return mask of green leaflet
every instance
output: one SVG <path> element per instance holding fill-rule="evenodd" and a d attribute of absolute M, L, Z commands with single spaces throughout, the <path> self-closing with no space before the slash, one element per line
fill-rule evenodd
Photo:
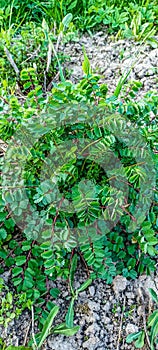
<path fill-rule="evenodd" d="M 137 333 L 132 333 L 127 336 L 126 338 L 126 342 L 129 343 L 133 342 L 134 341 L 138 338 L 141 333 L 142 332 L 135 332 Z"/>
<path fill-rule="evenodd" d="M 155 291 L 151 288 L 149 288 L 149 291 L 152 298 L 154 302 L 158 304 L 158 296 Z"/>
<path fill-rule="evenodd" d="M 139 335 L 137 340 L 135 342 L 135 347 L 138 348 L 142 348 L 144 346 L 145 332 L 143 331 L 141 331 Z"/>
<path fill-rule="evenodd" d="M 140 331 L 140 332 L 133 333 L 128 335 L 126 338 L 126 342 L 129 343 L 133 342 L 134 340 L 134 344 L 136 348 L 142 348 L 144 345 L 145 333 L 144 331 Z"/>
<path fill-rule="evenodd" d="M 76 271 L 77 265 L 77 261 L 78 259 L 77 254 L 74 254 L 74 255 L 71 261 L 70 274 L 69 280 L 70 288 L 72 295 L 74 295 L 73 285 L 74 277 Z"/>
<path fill-rule="evenodd" d="M 71 13 L 69 13 L 63 18 L 62 23 L 64 27 L 64 31 L 67 27 L 68 28 L 69 25 L 72 20 L 73 17 Z"/>
<path fill-rule="evenodd" d="M 67 328 L 73 328 L 74 314 L 74 298 L 72 298 L 72 299 L 69 306 L 65 319 L 66 320 L 66 324 Z"/>
<path fill-rule="evenodd" d="M 64 323 L 58 326 L 54 327 L 53 332 L 55 334 L 62 334 L 66 336 L 72 336 L 77 333 L 80 327 L 79 326 L 75 326 L 71 328 L 66 327 L 66 324 Z"/>
<path fill-rule="evenodd" d="M 76 290 L 76 294 L 79 295 L 77 294 L 83 291 L 92 283 L 92 279 L 91 278 L 86 281 Z"/>
<path fill-rule="evenodd" d="M 52 323 L 59 310 L 59 307 L 58 306 L 54 306 L 54 307 L 50 312 L 43 326 L 42 332 L 41 333 L 39 342 L 38 347 L 39 348 L 41 347 L 44 341 L 48 335 L 50 331 L 51 326 L 52 328 Z"/>
<path fill-rule="evenodd" d="M 91 71 L 90 62 L 87 55 L 84 46 L 83 48 L 84 60 L 82 64 L 82 67 L 83 71 L 87 76 L 90 75 Z"/>

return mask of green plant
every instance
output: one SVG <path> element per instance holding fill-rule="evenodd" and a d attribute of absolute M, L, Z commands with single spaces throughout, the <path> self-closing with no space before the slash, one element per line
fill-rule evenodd
<path fill-rule="evenodd" d="M 51 202 L 51 198 L 49 189 L 50 185 L 49 181 L 45 181 L 41 184 L 36 174 L 40 168 L 46 152 L 50 152 L 54 155 L 53 140 L 60 144 L 65 138 L 65 128 L 61 128 L 60 133 L 52 132 L 44 136 L 40 140 L 32 150 L 26 165 L 25 174 L 25 182 L 28 187 L 28 196 L 38 207 L 39 213 L 44 211 L 51 228 L 52 222 L 56 222 L 56 226 L 62 229 L 54 250 L 49 242 L 40 245 L 36 243 L 37 233 L 33 227 L 33 222 L 26 230 L 27 242 L 22 242 L 21 246 L 17 246 L 16 242 L 11 240 L 9 244 L 10 249 L 14 249 L 15 257 L 8 264 L 17 264 L 13 269 L 13 283 L 19 288 L 27 289 L 28 297 L 33 297 L 32 287 L 34 286 L 35 290 L 34 300 L 38 299 L 41 292 L 44 296 L 48 293 L 45 284 L 46 278 L 55 278 L 58 276 L 63 276 L 67 278 L 69 274 L 69 254 L 76 244 L 74 239 L 70 237 L 67 240 L 66 231 L 64 234 L 65 220 L 70 220 L 72 226 L 73 219 L 71 213 L 66 215 L 61 209 L 57 212 Z M 131 235 L 127 236 L 124 232 L 126 227 L 129 223 L 129 213 L 127 212 L 122 216 L 120 224 L 108 235 L 98 239 L 96 242 L 90 240 L 85 244 L 81 244 L 80 249 L 87 263 L 100 277 L 105 278 L 110 283 L 112 279 L 117 273 L 123 272 L 124 276 L 134 278 L 137 273 L 135 269 L 137 260 L 138 260 L 137 269 L 142 273 L 145 266 L 148 271 L 154 267 L 147 259 L 146 254 L 156 254 L 154 247 L 157 242 L 154 231 L 151 227 L 155 223 L 156 217 L 152 207 L 152 220 L 150 224 L 150 218 L 146 221 L 146 230 L 150 230 L 145 234 L 145 226 L 142 225 L 142 236 L 139 231 L 136 231 L 132 239 L 135 243 L 125 251 L 126 242 L 130 239 Z M 101 200 L 104 207 L 107 197 L 112 197 L 116 194 L 109 191 L 107 184 L 107 178 L 101 170 L 98 164 L 90 161 L 84 162 L 78 161 L 75 165 L 70 162 L 62 168 L 69 174 L 66 184 L 61 172 L 60 185 L 67 197 L 68 182 L 72 188 L 72 198 L 77 208 L 78 222 L 81 228 L 83 221 L 88 223 L 93 221 L 99 215 L 100 211 L 99 201 Z M 88 74 L 89 70 L 89 64 L 86 57 L 84 68 L 87 75 L 76 87 L 69 82 L 61 83 L 53 88 L 53 95 L 49 99 L 50 106 L 62 105 L 64 99 L 81 101 L 86 99 L 91 101 L 98 100 L 102 105 L 104 96 L 102 92 L 102 87 L 96 86 L 97 77 Z M 133 166 L 133 159 L 125 147 L 119 150 L 120 155 L 127 166 L 127 171 L 130 183 L 134 183 L 134 187 L 130 187 L 130 192 L 131 200 L 136 194 L 135 188 L 139 186 L 140 170 Z M 102 137 L 103 133 L 102 129 L 98 126 L 88 127 L 86 132 L 81 122 L 76 129 L 76 134 L 74 134 L 74 126 L 68 129 L 71 139 L 75 139 L 83 135 L 87 135 L 92 142 L 96 142 L 98 137 Z M 36 109 L 37 103 L 43 108 L 43 101 L 36 87 L 35 90 L 28 93 L 28 103 L 27 99 L 22 114 L 29 112 L 25 108 L 31 104 L 32 113 L 39 111 L 39 107 Z M 24 70 L 21 74 L 25 85 L 29 80 L 29 73 L 35 81 L 37 80 L 33 70 Z M 106 131 L 104 135 L 106 145 L 113 145 L 115 138 Z M 85 197 L 82 184 L 86 190 L 86 183 L 80 180 L 85 173 L 87 180 L 87 193 Z M 43 239 L 48 240 L 51 236 L 50 230 L 43 232 Z M 108 103 L 111 110 L 122 107 L 112 102 Z M 138 256 L 136 249 L 137 244 L 142 248 L 142 255 Z M 33 236 L 33 230 L 35 235 L 35 240 L 29 239 L 29 231 Z M 98 232 L 103 230 L 105 233 L 105 225 L 98 227 Z M 92 199 L 89 202 L 89 209 L 87 212 L 87 202 L 86 197 Z M 43 271 L 39 272 L 44 265 L 46 277 L 43 276 Z M 31 116 L 26 118 L 26 122 L 32 122 Z M 81 182 L 80 186 L 75 185 L 76 180 Z M 95 185 L 95 191 L 91 183 L 92 178 Z M 65 246 L 61 247 L 60 240 L 63 242 L 63 238 Z M 38 270 L 38 280 L 34 278 Z M 22 106 L 16 105 L 18 115 L 18 109 Z M 95 94 L 93 94 L 93 86 L 95 86 Z M 102 190 L 99 185 L 98 180 L 103 187 Z M 57 244 L 61 248 L 56 251 Z M 21 216 L 21 210 L 16 214 Z M 13 200 L 15 206 L 15 200 L 11 199 L 10 206 Z M 136 116 L 134 108 L 132 114 Z M 45 221 L 45 216 L 40 218 Z M 128 165 L 130 160 L 132 167 Z M 59 200 L 63 199 L 59 194 Z M 132 256 L 136 251 L 136 257 Z M 119 154 L 115 147 L 116 154 Z M 147 241 L 144 241 L 144 234 Z M 42 126 L 40 133 L 43 132 Z M 36 100 L 36 91 L 38 94 Z M 122 231 L 122 237 L 119 236 Z M 66 156 L 70 157 L 71 153 Z M 43 122 L 41 118 L 41 126 Z M 44 304 L 44 297 L 42 300 Z"/>
<path fill-rule="evenodd" d="M 26 294 L 27 293 L 15 294 L 13 297 L 13 293 L 9 291 L 9 290 L 7 286 L 5 286 L 3 279 L 0 279 L 0 292 L 2 296 L 1 299 L 0 321 L 0 324 L 4 326 L 5 327 L 7 327 L 11 320 L 15 319 L 13 318 L 18 318 L 26 308 L 30 308 L 31 306 L 31 300 L 27 299 Z"/>
<path fill-rule="evenodd" d="M 85 281 L 78 289 L 74 290 L 73 285 L 74 277 L 77 267 L 77 258 L 78 260 L 77 254 L 74 254 L 71 261 L 71 264 L 69 277 L 69 281 L 71 296 L 72 298 L 67 312 L 65 320 L 66 320 L 66 326 L 70 328 L 74 327 L 73 326 L 74 314 L 74 303 L 77 298 L 78 298 L 78 294 L 83 291 L 92 283 L 92 279 L 90 278 Z"/>
<path fill-rule="evenodd" d="M 32 338 L 29 342 L 30 347 L 26 346 L 13 346 L 11 345 L 7 347 L 2 342 L 3 346 L 3 350 L 29 350 L 34 349 L 32 350 L 38 349 L 36 350 L 41 349 L 41 348 L 45 341 L 48 335 L 52 333 L 57 334 L 63 334 L 67 336 L 71 336 L 75 334 L 78 331 L 79 327 L 77 326 L 68 326 L 64 323 L 57 326 L 53 327 L 52 326 L 53 321 L 59 311 L 59 307 L 55 305 L 54 305 L 48 315 L 44 322 L 41 332 L 37 334 L 36 335 L 32 334 Z"/>
<path fill-rule="evenodd" d="M 2 53 L 0 61 L 0 67 L 2 86 L 7 90 L 9 85 L 13 92 L 16 84 L 21 95 L 23 94 L 22 87 L 19 75 L 20 71 L 24 68 L 30 69 L 34 66 L 35 73 L 38 74 L 38 80 L 44 95 L 47 89 L 50 90 L 52 85 L 53 77 L 57 74 L 58 68 L 59 70 L 61 79 L 64 80 L 63 70 L 61 65 L 66 58 L 63 54 L 58 52 L 60 42 L 62 41 L 63 37 L 67 40 L 72 37 L 72 30 L 68 28 L 71 27 L 72 15 L 71 13 L 67 13 L 63 18 L 59 25 L 58 32 L 54 27 L 54 31 L 49 27 L 45 19 L 43 18 L 41 26 L 37 26 L 33 21 L 21 26 L 21 23 L 16 26 L 14 24 L 10 25 L 8 29 L 5 28 L 6 21 L 2 22 L 2 27 L 0 33 L 1 42 L 0 47 Z M 25 84 L 24 89 L 30 91 L 33 86 L 33 82 L 30 81 L 29 83 Z"/>
<path fill-rule="evenodd" d="M 7 142 L 9 148 L 0 160 L 1 173 L 0 222 L 0 258 L 3 265 L 12 271 L 12 282 L 18 294 L 24 293 L 35 307 L 35 319 L 41 332 L 41 344 L 49 332 L 67 335 L 75 334 L 79 327 L 73 325 L 74 311 L 74 304 L 79 292 L 83 290 L 91 283 L 91 279 L 98 277 L 105 279 L 107 283 L 111 283 L 114 276 L 120 274 L 128 278 L 135 278 L 138 273 L 151 273 L 155 268 L 155 260 L 158 250 L 157 225 L 157 203 L 158 199 L 155 169 L 157 165 L 157 126 L 156 119 L 158 100 L 154 92 L 149 92 L 141 102 L 135 103 L 135 96 L 141 87 L 140 83 L 126 81 L 129 76 L 123 76 L 115 90 L 115 94 L 107 98 L 108 87 L 104 84 L 100 84 L 98 75 L 93 74 L 87 55 L 83 47 L 83 66 L 84 77 L 77 85 L 67 80 L 62 70 L 62 63 L 56 55 L 61 82 L 52 84 L 52 90 L 43 87 L 44 70 L 54 74 L 54 65 L 51 72 L 50 60 L 52 60 L 51 49 L 56 54 L 56 40 L 45 20 L 40 28 L 31 24 L 34 31 L 29 45 L 33 45 L 33 53 L 39 43 L 40 35 L 45 54 L 27 64 L 26 59 L 20 58 L 19 73 L 18 78 L 11 68 L 14 79 L 7 75 L 8 65 L 2 64 L 3 80 L 1 88 L 0 125 L 1 138 Z M 69 280 L 70 292 L 70 303 L 66 316 L 65 322 L 52 328 L 51 324 L 54 318 L 54 299 L 58 298 L 60 291 L 56 288 L 49 288 L 49 281 L 54 281 L 59 277 Z M 90 278 L 78 289 L 74 291 L 73 282 L 77 261 L 77 257 L 90 274 Z M 25 57 L 27 48 L 20 37 L 18 44 L 23 47 Z M 68 26 L 71 15 L 63 19 Z M 20 86 L 20 97 L 17 92 L 15 82 Z M 23 39 L 29 39 L 24 29 Z M 42 63 L 43 57 L 47 58 L 43 68 Z M 40 60 L 38 68 L 33 64 Z M 63 21 L 60 29 L 63 34 Z M 151 123 L 151 111 L 154 116 Z M 15 172 L 15 162 L 17 167 Z"/>
<path fill-rule="evenodd" d="M 72 25 L 73 31 L 76 27 L 82 30 L 91 31 L 101 25 L 105 25 L 109 33 L 112 34 L 116 33 L 118 38 L 119 36 L 130 37 L 134 36 L 138 40 L 143 37 L 147 39 L 150 37 L 154 40 L 153 36 L 156 29 L 158 9 L 156 0 L 148 1 L 133 1 L 129 4 L 126 0 L 122 1 L 113 1 L 113 3 L 109 0 L 105 1 L 101 0 L 90 0 L 86 1 L 84 0 L 62 1 L 64 0 L 56 1 L 52 0 L 44 1 L 35 0 L 27 1 L 22 0 L 20 4 L 17 0 L 13 0 L 11 4 L 9 0 L 5 1 L 2 1 L 2 6 L 0 16 L 0 23 L 6 30 L 14 25 L 18 27 L 20 23 L 36 22 L 38 25 L 42 22 L 41 18 L 45 18 L 52 31 L 55 27 L 59 28 L 63 19 L 68 13 L 72 13 L 74 25 Z"/>
<path fill-rule="evenodd" d="M 141 348 L 144 346 L 146 339 L 147 336 L 148 338 L 148 345 L 149 345 L 151 350 L 155 350 L 155 344 L 157 344 L 158 326 L 158 311 L 157 309 L 151 313 L 148 318 L 147 323 L 147 330 L 145 329 L 135 333 L 133 333 L 127 336 L 126 341 L 128 343 L 130 343 L 134 341 L 134 344 L 136 348 Z M 154 302 L 158 305 L 158 298 L 156 292 L 151 288 L 150 287 L 149 291 L 152 298 Z"/>

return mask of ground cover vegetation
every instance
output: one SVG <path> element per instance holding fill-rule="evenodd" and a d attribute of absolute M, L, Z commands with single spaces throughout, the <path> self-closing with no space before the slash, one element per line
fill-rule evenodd
<path fill-rule="evenodd" d="M 79 293 L 89 286 L 95 278 L 101 278 L 110 284 L 115 276 L 121 273 L 124 277 L 134 279 L 140 274 L 155 272 L 158 249 L 158 241 L 157 230 L 158 226 L 157 157 L 157 115 L 158 97 L 154 91 L 148 91 L 143 99 L 138 102 L 135 98 L 142 84 L 137 81 L 128 82 L 128 74 L 121 77 L 113 95 L 108 96 L 108 86 L 100 82 L 100 76 L 93 72 L 87 55 L 83 47 L 83 79 L 76 84 L 71 83 L 68 69 L 62 67 L 68 58 L 59 50 L 60 42 L 74 39 L 79 31 L 88 31 L 91 36 L 98 26 L 104 25 L 112 39 L 120 37 L 148 41 L 153 47 L 157 47 L 156 34 L 156 26 L 158 22 L 158 6 L 156 1 L 136 1 L 129 4 L 125 1 L 62 1 L 20 1 L 11 2 L 1 1 L 0 20 L 1 54 L 0 63 L 1 79 L 0 96 L 0 138 L 7 150 L 1 152 L 0 163 L 1 170 L 0 191 L 0 275 L 9 270 L 11 274 L 11 291 L 0 278 L 1 302 L 0 323 L 6 327 L 11 319 L 19 316 L 24 309 L 28 308 L 37 322 L 40 334 L 34 335 L 29 346 L 40 348 L 50 331 L 56 334 L 73 335 L 78 330 L 78 326 L 74 325 L 74 305 Z M 60 278 L 67 279 L 70 293 L 69 304 L 62 324 L 51 325 L 60 310 L 54 302 L 61 292 L 58 288 L 49 288 L 49 282 Z M 87 281 L 74 291 L 73 283 L 78 264 L 82 264 L 87 274 Z M 152 350 L 157 332 L 157 310 L 149 319 Z M 128 338 L 128 342 L 136 340 L 136 347 L 143 347 L 145 334 L 141 332 Z M 5 350 L 5 345 L 1 339 L 1 348 Z M 54 82 L 57 76 L 59 81 Z"/>

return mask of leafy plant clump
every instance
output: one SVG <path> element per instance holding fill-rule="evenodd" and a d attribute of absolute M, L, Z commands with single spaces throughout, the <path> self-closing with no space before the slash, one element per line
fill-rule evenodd
<path fill-rule="evenodd" d="M 144 38 L 149 39 L 155 44 L 153 37 L 156 32 L 158 10 L 158 6 L 156 0 L 148 1 L 133 1 L 129 3 L 128 1 L 109 1 L 97 0 L 79 1 L 81 0 L 65 1 L 61 0 L 57 1 L 52 0 L 46 1 L 33 0 L 21 1 L 20 4 L 17 0 L 13 0 L 11 4 L 10 1 L 2 1 L 1 18 L 1 24 L 5 19 L 5 27 L 14 24 L 32 22 L 40 23 L 44 17 L 51 27 L 51 31 L 54 26 L 59 27 L 63 19 L 68 13 L 72 13 L 74 26 L 82 30 L 86 30 L 91 31 L 100 25 L 100 27 L 105 26 L 110 34 L 117 33 L 117 35 L 129 38 L 133 37 L 137 40 Z"/>
<path fill-rule="evenodd" d="M 27 309 L 31 307 L 31 300 L 30 300 L 26 297 L 26 293 L 22 293 L 18 295 L 19 294 L 13 296 L 11 292 L 8 287 L 4 284 L 4 281 L 1 277 L 0 280 L 0 287 L 1 301 L 0 320 L 0 325 L 4 325 L 4 326 L 6 329 L 11 320 L 15 319 L 13 318 L 18 318 L 21 314 L 27 307 Z"/>
<path fill-rule="evenodd" d="M 0 106 L 0 128 L 1 138 L 6 147 L 6 152 L 1 152 L 0 163 L 1 174 L 0 185 L 0 247 L 1 275 L 8 268 L 11 272 L 13 285 L 17 292 L 17 298 L 25 298 L 25 302 L 34 312 L 34 319 L 39 321 L 40 334 L 32 340 L 39 348 L 50 331 L 66 335 L 72 335 L 78 330 L 78 326 L 74 325 L 74 315 L 75 303 L 79 293 L 89 286 L 93 279 L 98 277 L 110 284 L 116 274 L 121 274 L 127 278 L 134 278 L 144 272 L 148 274 L 155 270 L 155 262 L 158 250 L 157 189 L 157 125 L 156 121 L 158 100 L 154 92 L 149 92 L 142 101 L 135 103 L 135 97 L 141 87 L 139 82 L 126 83 L 126 79 L 121 78 L 113 96 L 107 96 L 108 86 L 100 83 L 100 76 L 93 74 L 88 57 L 83 48 L 83 71 L 86 76 L 76 85 L 67 79 L 67 74 L 62 67 L 62 58 L 58 53 L 58 44 L 67 28 L 71 27 L 72 16 L 63 12 L 58 39 L 53 33 L 45 20 L 37 26 L 31 23 L 22 28 L 16 45 L 18 29 L 16 35 L 11 24 L 9 31 L 1 30 L 3 53 L 1 60 L 2 84 L 0 88 L 1 99 Z M 50 288 L 50 282 L 55 282 L 59 277 L 68 281 L 70 296 L 70 302 L 65 316 L 65 322 L 51 326 L 59 310 L 55 303 L 61 292 L 58 288 Z M 82 264 L 87 273 L 87 280 L 78 289 L 74 291 L 73 282 L 78 263 Z M 12 296 L 9 292 L 4 300 L 13 319 L 17 313 L 12 314 Z M 12 8 L 13 19 L 17 10 L 21 16 L 19 6 L 15 1 L 16 8 Z M 60 81 L 56 84 L 52 78 L 57 72 Z M 10 321 L 2 316 L 2 323 Z M 31 26 L 30 40 L 27 32 Z"/>
<path fill-rule="evenodd" d="M 79 84 L 73 85 L 69 80 L 55 85 L 45 99 L 34 68 L 23 69 L 20 76 L 25 100 L 22 105 L 15 95 L 8 96 L 3 88 L 2 111 L 6 111 L 2 116 L 1 129 L 2 136 L 8 143 L 12 134 L 13 139 L 4 158 L 1 158 L 2 176 L 1 182 L 3 189 L 1 200 L 1 246 L 0 255 L 7 267 L 11 268 L 13 283 L 19 293 L 24 291 L 36 306 L 36 315 L 42 312 L 42 305 L 47 305 L 48 310 L 43 313 L 41 324 L 53 305 L 51 299 L 57 297 L 59 292 L 48 288 L 48 281 L 59 277 L 68 278 L 72 252 L 77 254 L 90 270 L 92 278 L 99 277 L 104 279 L 110 284 L 115 274 L 122 274 L 126 277 L 135 278 L 137 274 L 144 272 L 149 273 L 154 270 L 155 260 L 157 254 L 156 213 L 157 192 L 151 200 L 151 188 L 146 185 L 147 176 L 146 170 L 150 169 L 150 186 L 155 176 L 156 155 L 154 151 L 156 146 L 156 130 L 155 120 L 150 124 L 150 111 L 156 114 L 155 96 L 147 97 L 146 105 L 140 107 L 129 98 L 124 104 L 118 99 L 106 99 L 107 88 L 98 84 L 99 77 L 92 74 L 87 54 L 84 54 L 83 68 L 86 76 Z M 126 145 L 128 132 L 127 119 L 130 123 L 131 139 L 130 144 Z M 140 152 L 141 147 L 145 147 L 142 163 L 137 161 L 141 157 Z M 149 212 L 146 216 L 147 198 L 151 201 Z M 27 92 L 30 76 L 32 85 L 31 91 Z M 135 208 L 141 196 L 141 209 Z M 14 238 L 15 229 L 18 230 L 19 239 Z M 136 124 L 140 127 L 140 131 L 135 133 Z M 19 167 L 15 174 L 15 161 Z M 145 190 L 146 195 L 141 194 L 141 187 Z M 148 143 L 148 147 L 144 146 L 144 140 Z M 150 107 L 147 101 L 150 97 Z M 28 206 L 31 204 L 31 213 Z"/>

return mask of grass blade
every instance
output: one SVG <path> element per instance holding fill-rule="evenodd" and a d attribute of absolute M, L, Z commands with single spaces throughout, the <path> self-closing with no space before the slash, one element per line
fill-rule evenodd
<path fill-rule="evenodd" d="M 73 327 L 74 315 L 74 308 L 73 310 L 74 304 L 74 299 L 72 299 L 69 306 L 66 316 L 65 321 L 66 319 L 66 325 L 68 328 L 72 328 Z"/>
<path fill-rule="evenodd" d="M 48 335 L 51 327 L 52 325 L 52 323 L 59 310 L 59 307 L 58 306 L 54 306 L 52 310 L 50 312 L 43 326 L 42 333 L 41 331 L 40 341 L 38 345 L 39 349 L 41 347 L 44 341 Z"/>

